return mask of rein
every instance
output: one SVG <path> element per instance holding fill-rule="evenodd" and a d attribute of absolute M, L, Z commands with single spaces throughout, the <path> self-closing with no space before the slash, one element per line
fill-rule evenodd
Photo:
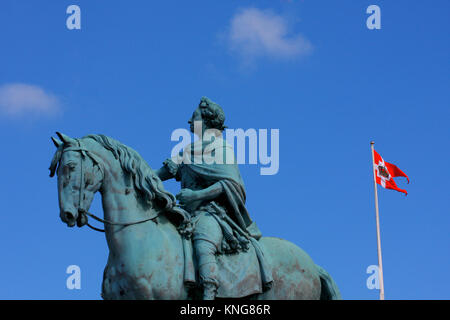
<path fill-rule="evenodd" d="M 127 226 L 139 224 L 152 220 L 156 222 L 155 220 L 159 215 L 161 211 L 156 212 L 156 214 L 152 217 L 137 221 L 133 222 L 127 222 L 123 223 L 119 222 L 114 222 L 100 218 L 82 208 L 82 195 L 84 192 L 83 185 L 84 181 L 83 168 L 83 160 L 87 154 L 100 168 L 104 175 L 104 168 L 100 164 L 99 158 L 87 149 L 82 146 L 82 142 L 77 138 L 78 147 L 70 147 L 66 148 L 61 152 L 72 151 L 76 151 L 80 152 L 81 156 L 80 167 L 80 182 L 79 197 L 78 212 L 84 216 L 86 220 L 86 225 L 92 229 L 99 232 L 105 232 L 105 230 L 97 228 L 93 226 L 88 223 L 88 216 L 96 220 L 105 224 L 116 226 Z"/>
<path fill-rule="evenodd" d="M 83 210 L 79 212 L 86 217 L 86 221 L 88 220 L 88 216 L 96 220 L 105 224 L 119 226 L 127 226 L 134 225 L 146 222 L 152 220 L 156 219 L 158 215 L 154 216 L 156 217 L 148 218 L 146 219 L 133 222 L 120 223 L 108 221 L 109 220 L 102 219 L 89 212 Z M 106 230 L 97 228 L 91 225 L 87 222 L 87 223 L 86 222 L 87 226 L 96 231 L 103 232 Z"/>

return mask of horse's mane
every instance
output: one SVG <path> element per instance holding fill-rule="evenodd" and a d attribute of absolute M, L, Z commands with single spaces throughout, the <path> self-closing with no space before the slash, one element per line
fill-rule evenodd
<path fill-rule="evenodd" d="M 92 134 L 84 137 L 81 139 L 92 139 L 108 150 L 112 152 L 114 156 L 119 162 L 122 168 L 127 172 L 131 174 L 135 188 L 142 193 L 147 201 L 150 202 L 154 200 L 158 201 L 162 208 L 169 209 L 175 205 L 176 201 L 174 196 L 170 192 L 166 191 L 160 179 L 144 159 L 133 149 L 114 139 L 101 134 L 96 135 Z M 56 152 L 51 164 L 54 168 L 54 163 L 60 161 L 55 159 L 61 157 L 63 147 L 61 146 Z"/>

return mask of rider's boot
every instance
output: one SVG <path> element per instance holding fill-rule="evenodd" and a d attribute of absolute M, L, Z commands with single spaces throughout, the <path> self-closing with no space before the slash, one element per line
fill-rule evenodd
<path fill-rule="evenodd" d="M 215 246 L 211 242 L 203 240 L 196 240 L 195 245 L 196 253 L 198 261 L 200 282 L 203 287 L 203 300 L 214 300 L 216 295 L 219 284 L 218 280 L 218 268 L 215 255 L 216 251 Z"/>
<path fill-rule="evenodd" d="M 216 296 L 217 292 L 217 286 L 215 283 L 205 282 L 203 284 L 203 300 L 214 300 Z"/>

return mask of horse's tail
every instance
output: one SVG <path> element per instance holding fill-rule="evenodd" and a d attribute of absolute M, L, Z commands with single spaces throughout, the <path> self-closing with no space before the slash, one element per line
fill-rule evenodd
<path fill-rule="evenodd" d="M 316 264 L 316 268 L 319 274 L 320 279 L 321 283 L 321 291 L 320 300 L 341 300 L 342 298 L 339 290 L 335 282 L 326 270 L 325 270 L 321 267 L 317 265 Z"/>

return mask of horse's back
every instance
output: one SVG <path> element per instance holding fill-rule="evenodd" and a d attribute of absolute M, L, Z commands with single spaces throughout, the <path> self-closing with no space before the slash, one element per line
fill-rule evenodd
<path fill-rule="evenodd" d="M 314 263 L 307 253 L 299 247 L 292 243 L 283 239 L 272 237 L 262 237 L 259 241 L 262 246 L 272 268 L 273 280 L 274 280 L 273 287 L 266 292 L 257 296 L 256 299 L 299 299 L 314 300 L 320 298 L 321 286 L 320 278 Z"/>

